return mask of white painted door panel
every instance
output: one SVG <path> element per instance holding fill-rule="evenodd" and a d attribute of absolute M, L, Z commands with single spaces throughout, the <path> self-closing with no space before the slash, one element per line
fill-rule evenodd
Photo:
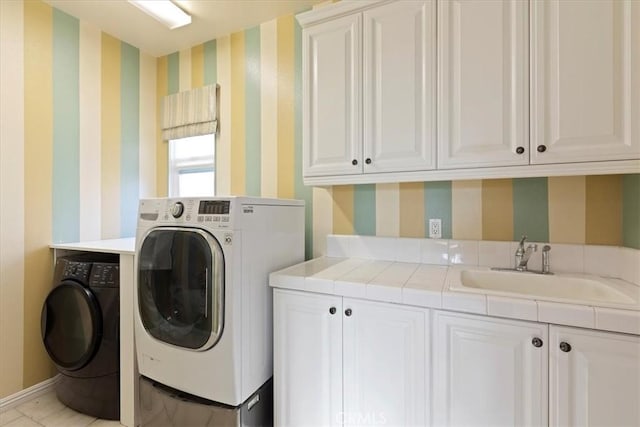
<path fill-rule="evenodd" d="M 534 426 L 545 425 L 547 421 L 547 380 L 548 364 L 547 341 L 548 329 L 546 325 L 529 322 L 495 319 L 480 316 L 434 311 L 432 340 L 433 338 L 433 426 Z M 540 338 L 543 343 L 542 347 L 535 347 L 532 343 L 532 338 Z"/>
<path fill-rule="evenodd" d="M 274 290 L 274 417 L 276 426 L 341 426 L 342 398 L 342 298 L 338 297 Z M 331 306 L 335 308 L 335 314 L 330 313 Z"/>
<path fill-rule="evenodd" d="M 340 175 L 362 173 L 361 103 L 361 14 L 356 14 L 321 23 L 303 30 L 303 123 L 303 167 L 305 176 Z"/>
<path fill-rule="evenodd" d="M 574 426 L 578 427 L 599 426 L 636 427 L 640 425 L 640 337 L 636 336 L 563 327 L 551 326 L 550 333 L 550 426 Z M 562 342 L 569 344 L 571 347 L 568 353 L 559 349 Z"/>
<path fill-rule="evenodd" d="M 448 0 L 438 2 L 438 59 L 439 63 L 438 86 L 438 169 L 516 165 L 524 165 L 529 163 L 528 113 L 528 3 L 520 0 L 487 0 L 483 1 L 467 0 Z M 520 148 L 522 155 L 516 152 Z"/>
<path fill-rule="evenodd" d="M 393 172 L 435 169 L 436 67 L 436 24 L 435 1 L 403 1 L 386 4 L 363 12 L 363 36 L 364 82 L 363 95 L 364 125 L 364 172 Z"/>
<path fill-rule="evenodd" d="M 426 335 L 427 310 L 359 300 L 344 299 L 343 310 L 351 309 L 351 316 L 343 315 L 344 351 L 344 426 L 366 425 L 425 426 L 428 418 L 427 369 L 429 362 Z"/>
<path fill-rule="evenodd" d="M 594 161 L 640 158 L 640 48 L 640 2 L 633 0 L 575 0 L 571 1 L 536 1 L 532 3 L 532 127 L 531 162 L 535 164 Z"/>

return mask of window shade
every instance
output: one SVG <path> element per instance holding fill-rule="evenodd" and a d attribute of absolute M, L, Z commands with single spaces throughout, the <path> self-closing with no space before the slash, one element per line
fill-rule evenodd
<path fill-rule="evenodd" d="M 217 111 L 217 101 L 216 97 L 217 93 L 218 85 L 211 85 L 170 95 L 164 97 L 163 102 L 162 129 L 162 136 L 164 140 L 176 139 L 207 134 L 216 133 L 218 120 Z"/>

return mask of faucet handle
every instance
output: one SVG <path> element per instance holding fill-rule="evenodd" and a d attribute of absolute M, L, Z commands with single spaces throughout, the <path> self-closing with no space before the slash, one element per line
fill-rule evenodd
<path fill-rule="evenodd" d="M 532 249 L 534 253 L 535 252 L 537 251 L 538 245 L 536 244 L 529 244 L 527 247 L 527 249 Z"/>
<path fill-rule="evenodd" d="M 542 274 L 553 274 L 550 270 L 549 252 L 551 249 L 550 245 L 544 245 L 542 251 Z"/>

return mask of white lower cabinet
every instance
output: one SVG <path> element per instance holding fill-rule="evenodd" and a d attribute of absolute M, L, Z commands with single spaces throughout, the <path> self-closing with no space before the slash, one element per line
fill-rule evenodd
<path fill-rule="evenodd" d="M 426 388 L 428 367 L 427 322 L 426 310 L 391 304 L 379 303 L 345 298 L 343 302 L 345 313 L 343 320 L 343 372 L 344 426 L 368 425 L 425 426 L 427 402 Z"/>
<path fill-rule="evenodd" d="M 558 326 L 540 323 L 428 309 L 297 291 L 274 289 L 274 380 L 275 426 L 483 426 L 640 426 L 640 336 Z"/>
<path fill-rule="evenodd" d="M 550 326 L 550 416 L 549 425 L 554 426 L 635 426 L 640 426 L 640 337 L 630 335 L 564 327 Z"/>
<path fill-rule="evenodd" d="M 340 314 L 342 310 L 342 298 L 333 296 L 320 296 L 314 294 L 274 290 L 274 420 L 276 426 L 341 426 L 342 398 L 342 322 Z"/>
<path fill-rule="evenodd" d="M 498 319 L 488 317 L 439 311 L 434 311 L 432 340 L 433 344 L 433 425 L 440 426 L 536 426 L 545 425 L 547 421 L 547 401 L 548 325 L 539 323 Z"/>
<path fill-rule="evenodd" d="M 428 398 L 427 391 L 429 365 L 427 336 L 428 326 L 428 310 L 397 305 L 292 291 L 274 290 L 274 359 L 275 425 L 280 426 L 386 425 L 393 426 L 422 426 L 428 423 Z"/>

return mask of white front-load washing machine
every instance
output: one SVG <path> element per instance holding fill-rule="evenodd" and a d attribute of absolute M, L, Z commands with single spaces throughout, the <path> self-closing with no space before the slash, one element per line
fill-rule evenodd
<path fill-rule="evenodd" d="M 158 383 L 194 396 L 234 407 L 241 404 L 272 377 L 272 294 L 268 284 L 268 273 L 304 260 L 304 236 L 305 218 L 303 201 L 241 197 L 209 197 L 211 198 L 150 199 L 140 200 L 136 243 L 136 291 L 135 338 L 139 374 Z"/>

